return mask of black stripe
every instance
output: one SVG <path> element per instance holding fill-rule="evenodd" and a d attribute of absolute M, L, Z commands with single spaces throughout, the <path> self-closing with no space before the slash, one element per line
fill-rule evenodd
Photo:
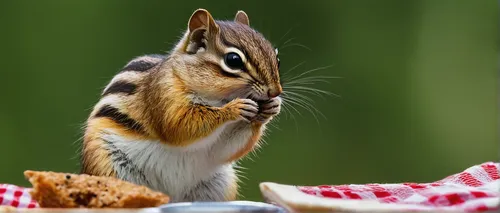
<path fill-rule="evenodd" d="M 150 69 L 156 65 L 156 63 L 151 63 L 153 62 L 138 60 L 140 61 L 134 61 L 122 69 L 122 71 L 133 71 L 144 72 Z"/>
<path fill-rule="evenodd" d="M 99 111 L 96 113 L 95 117 L 106 117 L 110 118 L 119 124 L 131 130 L 133 130 L 139 132 L 144 132 L 143 127 L 143 126 L 133 119 L 128 116 L 128 115 L 121 113 L 118 109 L 108 105 L 104 105 L 106 106 L 101 107 Z"/>
<path fill-rule="evenodd" d="M 137 61 L 132 60 L 132 62 L 131 62 L 122 69 L 122 73 L 124 71 L 131 71 L 144 72 L 149 70 L 159 63 L 160 62 L 155 62 L 143 60 L 139 60 L 135 59 Z M 164 56 L 160 55 L 152 54 L 153 55 L 140 56 L 143 57 L 147 57 L 160 59 L 164 59 Z"/>
<path fill-rule="evenodd" d="M 149 184 L 149 183 L 146 178 L 143 170 L 142 170 L 134 164 L 132 160 L 129 159 L 128 155 L 121 150 L 116 147 L 113 143 L 109 141 L 104 141 L 106 142 L 108 146 L 107 150 L 109 151 L 109 155 L 112 159 L 113 162 L 118 164 L 118 166 L 130 173 L 132 175 L 139 178 L 143 181 Z"/>
<path fill-rule="evenodd" d="M 109 94 L 124 93 L 128 95 L 131 95 L 135 93 L 136 91 L 136 85 L 128 82 L 120 81 L 118 81 L 109 86 L 107 90 L 105 90 L 102 96 L 108 95 Z"/>

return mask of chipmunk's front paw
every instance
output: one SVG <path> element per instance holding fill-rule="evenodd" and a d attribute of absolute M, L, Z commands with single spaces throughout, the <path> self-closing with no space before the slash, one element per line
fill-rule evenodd
<path fill-rule="evenodd" d="M 258 104 L 254 101 L 250 99 L 235 99 L 227 104 L 226 106 L 225 104 L 225 108 L 229 109 L 232 113 L 238 117 L 247 121 L 249 121 L 254 120 L 254 119 L 257 115 L 259 110 L 258 108 Z"/>
<path fill-rule="evenodd" d="M 274 98 L 273 98 L 268 101 L 264 102 L 259 106 L 259 110 L 258 114 L 255 119 L 256 121 L 264 123 L 269 121 L 272 117 L 280 113 L 282 100 L 278 97 Z"/>

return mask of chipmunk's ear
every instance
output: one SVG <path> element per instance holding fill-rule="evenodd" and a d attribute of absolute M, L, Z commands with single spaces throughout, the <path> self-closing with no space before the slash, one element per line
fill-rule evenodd
<path fill-rule="evenodd" d="M 185 42 L 182 47 L 183 50 L 188 53 L 195 53 L 199 50 L 207 47 L 203 40 L 208 40 L 210 35 L 214 35 L 219 31 L 218 26 L 215 21 L 211 15 L 207 10 L 203 9 L 197 9 L 191 16 L 188 23 L 188 30 L 184 38 Z"/>
<path fill-rule="evenodd" d="M 248 26 L 250 25 L 249 23 L 249 19 L 247 14 L 243 11 L 241 10 L 237 12 L 235 17 L 234 21 Z"/>
<path fill-rule="evenodd" d="M 188 26 L 190 32 L 193 32 L 199 29 L 203 29 L 207 31 L 219 30 L 218 29 L 218 27 L 214 20 L 212 16 L 207 10 L 203 9 L 197 9 L 191 16 L 189 20 Z"/>

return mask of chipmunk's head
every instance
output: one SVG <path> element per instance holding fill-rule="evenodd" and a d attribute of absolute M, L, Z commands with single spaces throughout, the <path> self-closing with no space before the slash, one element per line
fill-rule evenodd
<path fill-rule="evenodd" d="M 175 66 L 183 66 L 174 69 L 183 80 L 187 88 L 201 97 L 212 100 L 227 102 L 235 98 L 249 98 L 259 101 L 279 96 L 283 91 L 280 83 L 278 51 L 273 46 L 263 35 L 250 27 L 248 15 L 242 11 L 238 11 L 233 21 L 215 21 L 209 12 L 203 9 L 198 9 L 191 16 L 188 23 L 188 29 L 183 38 L 175 48 L 172 55 L 173 59 L 178 62 Z"/>

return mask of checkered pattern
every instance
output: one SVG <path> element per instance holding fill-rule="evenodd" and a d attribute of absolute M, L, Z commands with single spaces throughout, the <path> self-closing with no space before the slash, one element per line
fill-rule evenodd
<path fill-rule="evenodd" d="M 499 163 L 488 162 L 471 167 L 462 172 L 432 183 L 412 183 L 390 184 L 340 185 L 332 186 L 328 185 L 312 186 L 296 186 L 301 192 L 323 198 L 331 198 L 349 200 L 376 200 L 381 203 L 404 204 L 410 204 L 414 210 L 459 210 L 471 212 L 493 210 L 500 210 L 498 205 L 500 197 L 500 186 Z"/>
<path fill-rule="evenodd" d="M 18 186 L 6 184 L 0 184 L 0 205 L 3 206 L 10 206 L 20 208 L 34 208 L 38 207 L 38 205 L 35 200 L 32 199 L 30 195 L 28 190 L 31 190 L 28 188 L 18 187 Z"/>
<path fill-rule="evenodd" d="M 390 184 L 339 185 L 335 186 L 328 185 L 314 186 L 292 186 L 266 183 L 261 185 L 261 189 L 264 195 L 271 193 L 275 194 L 274 198 L 265 197 L 271 201 L 283 200 L 282 204 L 291 206 L 306 205 L 310 208 L 315 209 L 315 204 L 334 208 L 342 208 L 344 204 L 336 202 L 329 204 L 328 200 L 372 200 L 385 204 L 393 204 L 388 207 L 384 205 L 384 211 L 395 210 L 401 213 L 405 210 L 412 211 L 446 211 L 444 210 L 476 212 L 495 210 L 500 210 L 500 177 L 499 172 L 500 164 L 491 162 L 481 164 L 471 167 L 462 172 L 432 183 L 412 183 Z M 21 208 L 37 208 L 38 204 L 29 195 L 30 188 L 25 188 L 7 184 L 0 184 L 0 205 Z M 351 210 L 363 205 L 349 205 Z M 365 209 L 372 204 L 366 204 Z M 318 199 L 311 199 L 312 195 Z"/>

